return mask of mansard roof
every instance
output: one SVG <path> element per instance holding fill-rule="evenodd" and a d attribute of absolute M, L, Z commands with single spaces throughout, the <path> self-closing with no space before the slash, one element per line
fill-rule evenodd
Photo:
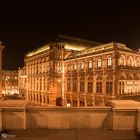
<path fill-rule="evenodd" d="M 26 54 L 27 57 L 29 57 L 40 53 L 50 49 L 49 44 L 54 42 L 55 44 L 55 42 L 64 43 L 64 46 L 66 50 L 80 51 L 85 49 L 90 48 L 94 46 L 96 46 L 100 44 L 102 43 L 100 43 L 91 41 L 83 39 L 72 37 L 62 35 L 58 35 L 56 38 L 49 40 L 47 44 L 33 51 Z"/>
<path fill-rule="evenodd" d="M 62 35 L 58 35 L 58 38 L 57 36 L 56 41 L 60 42 L 65 43 L 65 49 L 69 49 L 69 47 L 67 45 L 69 44 L 70 46 L 70 44 L 74 46 L 72 48 L 75 50 L 77 50 L 78 47 L 80 51 L 84 49 L 99 45 L 100 43 L 101 45 L 101 43 L 93 41 L 83 39 L 79 38 L 66 36 Z"/>
<path fill-rule="evenodd" d="M 112 43 L 100 44 L 102 45 L 93 46 L 92 48 L 88 48 L 78 52 L 72 54 L 66 59 L 70 59 L 82 56 L 87 55 L 98 53 L 104 52 L 107 51 L 116 50 L 116 49 L 121 51 L 125 51 L 133 53 L 138 53 L 136 52 L 131 49 L 127 47 L 126 46 L 125 44 L 114 42 L 110 42 Z"/>
<path fill-rule="evenodd" d="M 43 52 L 50 50 L 52 43 L 56 44 L 58 43 L 63 44 L 65 49 L 68 50 L 73 51 L 73 53 L 65 59 L 69 59 L 76 58 L 81 56 L 88 55 L 98 53 L 100 53 L 104 51 L 108 51 L 117 49 L 117 50 L 130 52 L 133 53 L 138 53 L 127 47 L 126 46 L 125 44 L 114 42 L 103 44 L 96 42 L 83 39 L 72 37 L 62 35 L 58 35 L 56 38 L 49 40 L 47 44 L 33 51 L 26 54 L 26 57 L 30 57 Z"/>

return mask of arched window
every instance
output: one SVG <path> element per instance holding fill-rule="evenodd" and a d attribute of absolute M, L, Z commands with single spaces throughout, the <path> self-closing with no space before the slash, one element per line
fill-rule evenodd
<path fill-rule="evenodd" d="M 119 60 L 119 65 L 124 65 L 124 57 L 122 55 Z"/>
<path fill-rule="evenodd" d="M 67 71 L 70 71 L 70 64 L 68 62 L 67 67 Z"/>
<path fill-rule="evenodd" d="M 97 61 L 97 66 L 99 69 L 102 65 L 102 62 L 100 57 Z"/>
<path fill-rule="evenodd" d="M 83 71 L 84 67 L 84 63 L 83 60 L 80 64 L 80 67 Z"/>
<path fill-rule="evenodd" d="M 89 60 L 88 63 L 88 67 L 90 70 L 93 66 L 93 64 L 91 60 Z"/>
<path fill-rule="evenodd" d="M 129 57 L 127 61 L 128 66 L 133 66 L 133 58 L 131 57 Z"/>
<path fill-rule="evenodd" d="M 96 93 L 102 94 L 102 75 L 98 75 L 96 79 Z"/>
<path fill-rule="evenodd" d="M 125 90 L 125 85 L 124 84 L 126 80 L 126 75 L 122 74 L 120 74 L 119 77 L 119 89 L 118 94 L 124 94 Z"/>
<path fill-rule="evenodd" d="M 73 66 L 73 69 L 76 70 L 77 70 L 77 63 L 75 62 Z"/>
<path fill-rule="evenodd" d="M 107 66 L 112 66 L 112 57 L 111 56 L 107 58 Z"/>
<path fill-rule="evenodd" d="M 139 60 L 137 58 L 135 61 L 135 66 L 138 67 L 139 65 Z"/>

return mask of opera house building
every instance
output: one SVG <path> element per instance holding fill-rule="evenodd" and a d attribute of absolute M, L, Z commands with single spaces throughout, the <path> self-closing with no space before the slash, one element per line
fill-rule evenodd
<path fill-rule="evenodd" d="M 140 51 L 135 51 L 129 48 L 124 44 L 113 42 L 105 44 L 95 42 L 76 38 L 60 35 L 54 39 L 49 41 L 46 45 L 42 46 L 35 50 L 26 54 L 24 60 L 24 67 L 20 71 L 19 89 L 25 93 L 25 98 L 31 102 L 31 103 L 50 106 L 85 107 L 99 105 L 104 105 L 107 101 L 111 99 L 115 99 L 119 98 L 124 95 L 135 95 L 140 94 Z"/>

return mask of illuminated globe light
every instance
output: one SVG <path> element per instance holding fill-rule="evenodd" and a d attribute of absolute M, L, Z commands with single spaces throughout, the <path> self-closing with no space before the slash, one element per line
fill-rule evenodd
<path fill-rule="evenodd" d="M 67 107 L 70 107 L 70 103 L 67 103 Z"/>

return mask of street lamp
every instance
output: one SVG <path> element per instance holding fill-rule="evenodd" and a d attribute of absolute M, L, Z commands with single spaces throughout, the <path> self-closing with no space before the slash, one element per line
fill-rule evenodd
<path fill-rule="evenodd" d="M 67 107 L 70 107 L 70 103 L 67 103 Z"/>

